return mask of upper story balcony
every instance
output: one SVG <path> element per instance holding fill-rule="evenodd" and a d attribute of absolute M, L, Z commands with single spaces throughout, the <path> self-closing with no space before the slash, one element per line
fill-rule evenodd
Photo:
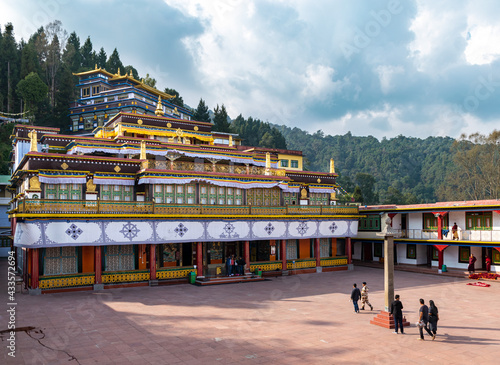
<path fill-rule="evenodd" d="M 500 242 L 500 230 L 488 229 L 490 230 L 458 230 L 458 241 L 471 241 Z M 412 229 L 407 229 L 405 230 L 392 230 L 395 232 L 395 236 L 399 238 L 403 238 L 421 240 L 438 240 L 438 231 L 434 230 Z M 443 241 L 452 241 L 452 235 L 451 231 L 443 230 Z"/>
<path fill-rule="evenodd" d="M 128 216 L 151 215 L 164 215 L 183 216 L 187 215 L 201 218 L 205 215 L 229 217 L 231 216 L 278 217 L 282 218 L 287 217 L 313 216 L 350 215 L 359 215 L 358 206 L 302 206 L 298 205 L 276 206 L 225 205 L 185 205 L 149 202 L 132 201 L 70 200 L 25 199 L 20 201 L 17 207 L 10 214 L 37 215 L 41 214 L 76 215 L 93 216 L 106 215 Z"/>

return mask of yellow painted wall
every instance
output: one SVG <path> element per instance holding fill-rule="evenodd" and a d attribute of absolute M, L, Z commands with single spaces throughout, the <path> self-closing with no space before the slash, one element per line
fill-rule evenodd
<path fill-rule="evenodd" d="M 302 171 L 303 169 L 303 158 L 302 156 L 292 155 L 282 154 L 278 154 L 278 158 L 279 160 L 278 164 L 278 168 L 283 168 L 289 170 L 293 170 Z M 291 165 L 291 160 L 298 160 L 298 168 L 292 168 Z M 288 167 L 281 167 L 281 160 L 288 160 Z"/>

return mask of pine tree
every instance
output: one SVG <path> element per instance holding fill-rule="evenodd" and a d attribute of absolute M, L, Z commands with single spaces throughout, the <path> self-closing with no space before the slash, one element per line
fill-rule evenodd
<path fill-rule="evenodd" d="M 69 37 L 62 57 L 63 62 L 68 66 L 71 71 L 76 73 L 80 69 L 81 65 L 80 40 L 76 33 L 72 32 Z"/>
<path fill-rule="evenodd" d="M 170 95 L 174 96 L 174 98 L 169 100 L 172 104 L 182 107 L 184 106 L 184 104 L 183 99 L 175 89 L 165 88 L 164 92 Z"/>
<path fill-rule="evenodd" d="M 96 62 L 98 67 L 100 68 L 104 68 L 106 67 L 106 63 L 107 57 L 106 53 L 103 47 L 102 46 L 98 54 L 97 55 Z"/>
<path fill-rule="evenodd" d="M 227 119 L 228 119 L 228 115 L 225 107 L 223 103 L 221 107 L 219 107 L 218 103 L 214 111 L 214 124 L 213 129 L 214 131 L 223 132 L 230 132 L 230 124 Z"/>
<path fill-rule="evenodd" d="M 113 52 L 109 58 L 106 63 L 106 67 L 105 67 L 107 71 L 114 74 L 118 72 L 119 68 L 122 75 L 124 71 L 124 67 L 120 59 L 119 54 L 116 48 L 115 48 Z"/>
<path fill-rule="evenodd" d="M 193 119 L 197 121 L 209 123 L 211 122 L 211 120 L 208 107 L 205 103 L 203 99 L 200 98 L 200 100 L 198 106 L 193 115 Z"/>
<path fill-rule="evenodd" d="M 5 26 L 5 31 L 2 38 L 2 46 L 0 50 L 0 58 L 3 64 L 1 77 L 2 83 L 2 93 L 6 98 L 6 108 L 7 112 L 13 112 L 17 109 L 16 105 L 20 104 L 15 99 L 15 88 L 19 80 L 19 54 L 16 41 L 14 37 L 14 28 L 11 22 Z"/>
<path fill-rule="evenodd" d="M 81 48 L 80 52 L 81 56 L 81 64 L 83 69 L 87 70 L 94 69 L 95 65 L 95 58 L 94 56 L 92 43 L 90 39 L 90 37 L 88 37 L 85 42 Z"/>

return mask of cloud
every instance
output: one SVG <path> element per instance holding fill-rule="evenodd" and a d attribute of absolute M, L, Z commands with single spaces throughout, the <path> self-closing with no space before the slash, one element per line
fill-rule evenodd
<path fill-rule="evenodd" d="M 16 28 L 16 34 L 28 38 L 21 31 L 30 23 L 34 29 L 42 24 L 32 19 L 60 19 L 69 31 L 76 30 L 82 39 L 90 34 L 95 48 L 105 47 L 108 54 L 117 46 L 124 64 L 133 64 L 142 75 L 148 72 L 157 79 L 160 87 L 172 87 L 178 90 L 189 105 L 196 106 L 201 96 L 211 108 L 223 103 L 233 118 L 239 114 L 312 131 L 321 129 L 328 133 L 363 135 L 369 134 L 378 138 L 405 135 L 424 137 L 431 135 L 448 135 L 457 137 L 464 132 L 492 130 L 500 119 L 500 29 L 496 15 L 500 13 L 500 3 L 486 0 L 407 1 L 389 0 L 360 1 L 320 0 L 313 2 L 298 0 L 231 0 L 209 1 L 197 0 L 101 1 L 93 0 L 85 1 L 53 0 L 42 2 L 30 0 L 22 6 L 13 1 L 7 1 L 6 11 L 0 14 L 0 23 L 5 24 L 8 19 L 24 24 Z M 94 15 L 107 14 L 105 20 Z M 42 8 L 52 3 L 52 10 Z"/>

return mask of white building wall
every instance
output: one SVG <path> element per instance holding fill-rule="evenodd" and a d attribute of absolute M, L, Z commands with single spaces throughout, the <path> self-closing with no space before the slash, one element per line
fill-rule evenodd
<path fill-rule="evenodd" d="M 361 260 L 362 244 L 362 242 L 358 241 L 352 241 L 352 259 L 357 260 Z"/>
<path fill-rule="evenodd" d="M 443 264 L 447 266 L 447 268 L 455 268 L 467 270 L 468 263 L 461 263 L 457 260 L 459 260 L 459 246 L 448 246 L 444 251 L 443 260 Z M 471 253 L 475 256 L 477 260 L 475 265 L 475 269 L 482 269 L 481 257 L 482 251 L 482 247 L 471 247 Z"/>
<path fill-rule="evenodd" d="M 407 220 L 408 229 L 413 229 L 417 230 L 417 229 L 421 230 L 423 226 L 423 217 L 422 213 L 409 213 L 407 216 Z"/>

